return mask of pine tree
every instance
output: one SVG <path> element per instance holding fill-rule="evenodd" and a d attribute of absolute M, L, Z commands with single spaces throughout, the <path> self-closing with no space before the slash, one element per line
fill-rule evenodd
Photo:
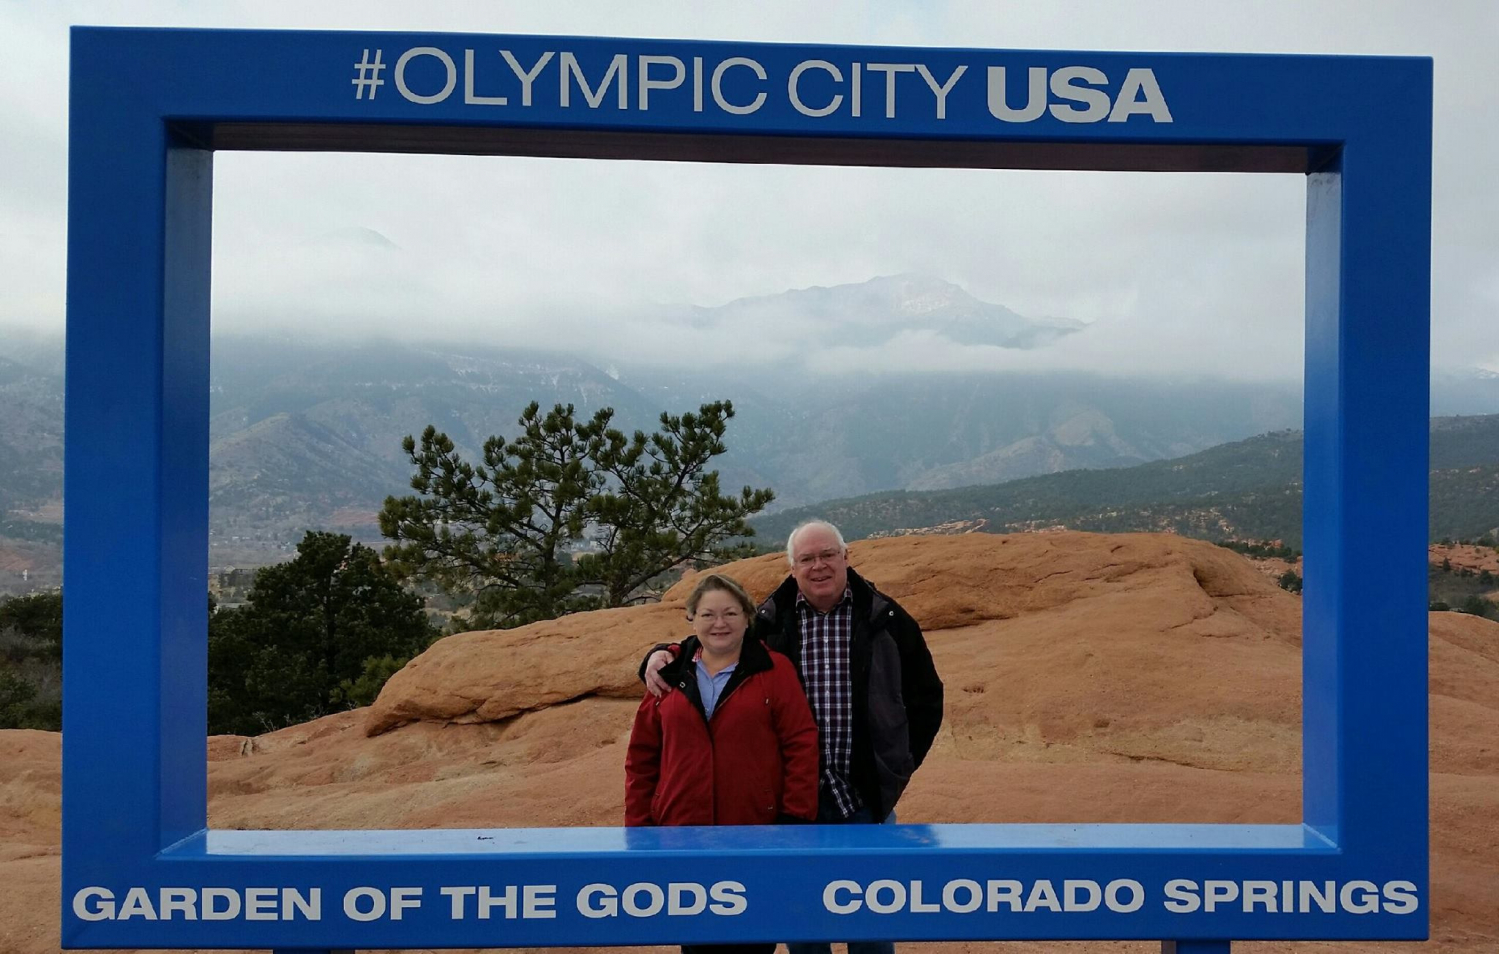
<path fill-rule="evenodd" d="M 611 426 L 614 410 L 605 407 L 586 420 L 577 419 L 573 405 L 558 405 L 544 415 L 534 401 L 520 416 L 518 436 L 509 441 L 497 435 L 485 441 L 481 465 L 464 462 L 448 436 L 429 425 L 418 440 L 408 436 L 402 444 L 416 471 L 410 484 L 418 495 L 387 499 L 379 519 L 382 532 L 393 541 L 385 555 L 404 574 L 431 581 L 450 593 L 471 595 L 469 626 L 514 626 L 583 609 L 618 606 L 652 595 L 652 582 L 680 565 L 717 561 L 731 555 L 727 543 L 753 535 L 745 520 L 774 499 L 771 490 L 744 487 L 738 495 L 723 494 L 712 460 L 726 452 L 724 433 L 734 412 L 730 401 L 703 404 L 696 413 L 660 416 L 660 431 L 628 435 Z"/>
<path fill-rule="evenodd" d="M 428 646 L 437 633 L 428 621 L 420 598 L 404 589 L 372 549 L 352 542 L 347 535 L 310 531 L 304 537 L 293 560 L 258 570 L 244 608 L 211 612 L 209 628 L 209 731 L 254 734 L 315 718 L 371 699 L 369 691 L 352 700 L 343 684 L 357 684 L 373 664 L 387 676 L 395 669 L 379 661 L 391 656 L 404 662 Z"/>

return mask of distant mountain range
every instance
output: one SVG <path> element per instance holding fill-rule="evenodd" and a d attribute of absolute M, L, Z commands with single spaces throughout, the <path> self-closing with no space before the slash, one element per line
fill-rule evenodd
<path fill-rule="evenodd" d="M 736 410 L 720 465 L 725 487 L 771 487 L 778 495 L 772 511 L 884 491 L 920 492 L 999 483 L 1066 471 L 1119 468 L 1188 455 L 1257 434 L 1300 426 L 1300 392 L 1295 386 L 1214 380 L 1121 378 L 1076 372 L 988 373 L 862 373 L 856 368 L 754 364 L 643 364 L 590 353 L 590 342 L 572 343 L 574 353 L 507 348 L 492 344 L 418 344 L 388 341 L 333 343 L 277 337 L 219 335 L 213 341 L 210 468 L 211 563 L 253 565 L 281 558 L 308 528 L 334 529 L 377 542 L 376 515 L 385 496 L 406 493 L 411 472 L 400 439 L 433 423 L 474 459 L 487 436 L 510 434 L 525 404 L 572 403 L 581 415 L 612 406 L 617 426 L 650 430 L 662 411 L 682 412 L 709 400 L 732 399 Z M 804 341 L 873 340 L 913 329 L 959 343 L 1038 351 L 1088 329 L 1071 319 L 1030 319 L 938 279 L 897 275 L 852 285 L 805 289 L 708 308 L 666 309 L 668 322 L 685 329 L 729 329 L 748 341 L 772 341 L 780 329 Z M 24 570 L 30 580 L 55 578 L 60 535 L 62 452 L 62 350 L 60 337 L 0 333 L 0 530 L 0 593 Z M 1499 413 L 1499 377 L 1474 371 L 1434 377 L 1433 406 L 1451 413 Z M 900 523 L 870 521 L 870 531 Z"/>
<path fill-rule="evenodd" d="M 930 333 L 960 345 L 983 345 L 1014 349 L 1041 348 L 1086 327 L 1085 323 L 1069 318 L 1028 318 L 998 304 L 981 301 L 957 285 L 930 276 L 905 274 L 872 279 L 863 283 L 793 290 L 773 295 L 740 299 L 716 308 L 690 306 L 668 309 L 667 317 L 700 330 L 726 327 L 751 330 L 754 334 L 773 333 L 779 326 L 793 322 L 812 333 L 798 336 L 807 345 L 824 347 L 848 343 L 852 332 L 863 346 L 882 345 L 901 333 Z"/>
<path fill-rule="evenodd" d="M 1297 549 L 1301 546 L 1303 433 L 1289 429 L 1223 445 L 1196 454 L 1126 468 L 1070 471 L 1003 483 L 927 493 L 886 492 L 785 511 L 753 521 L 759 537 L 768 543 L 782 540 L 799 521 L 816 517 L 833 521 L 850 540 L 920 530 L 1006 533 L 1059 527 L 1100 532 L 1164 531 L 1215 540 L 1278 540 Z M 1499 415 L 1433 418 L 1430 438 L 1431 539 L 1472 539 L 1499 531 Z"/>

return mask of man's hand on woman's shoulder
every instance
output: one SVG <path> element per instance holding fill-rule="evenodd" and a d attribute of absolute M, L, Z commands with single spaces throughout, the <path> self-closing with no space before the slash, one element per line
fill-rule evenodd
<path fill-rule="evenodd" d="M 647 658 L 642 675 L 647 691 L 659 699 L 667 693 L 671 691 L 673 687 L 660 676 L 660 671 L 674 659 L 674 654 L 670 649 L 662 648 L 653 651 Z"/>

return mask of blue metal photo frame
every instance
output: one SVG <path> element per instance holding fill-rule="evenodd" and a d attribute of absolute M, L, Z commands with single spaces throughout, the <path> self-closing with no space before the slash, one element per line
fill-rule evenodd
<path fill-rule="evenodd" d="M 71 52 L 67 341 L 62 943 L 64 947 L 402 948 L 886 939 L 1172 939 L 1186 949 L 1227 951 L 1228 939 L 1422 939 L 1428 931 L 1426 580 L 1432 62 L 1413 58 L 876 48 L 537 36 L 74 28 Z M 924 825 L 755 828 L 297 832 L 212 831 L 206 827 L 206 639 L 209 332 L 212 152 L 219 150 L 370 151 L 885 166 L 1293 173 L 1307 176 L 1304 549 L 1303 820 L 1299 825 Z"/>

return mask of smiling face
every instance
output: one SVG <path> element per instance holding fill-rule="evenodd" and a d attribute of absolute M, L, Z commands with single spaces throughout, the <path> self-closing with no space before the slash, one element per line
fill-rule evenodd
<path fill-rule="evenodd" d="M 847 550 L 839 542 L 835 534 L 827 528 L 814 525 L 804 529 L 797 535 L 792 554 L 792 573 L 804 598 L 817 610 L 825 613 L 838 603 L 848 585 Z"/>
<path fill-rule="evenodd" d="M 701 595 L 691 619 L 694 631 L 702 645 L 705 657 L 727 662 L 738 658 L 748 626 L 749 619 L 741 602 L 734 594 L 723 590 L 709 590 Z"/>

